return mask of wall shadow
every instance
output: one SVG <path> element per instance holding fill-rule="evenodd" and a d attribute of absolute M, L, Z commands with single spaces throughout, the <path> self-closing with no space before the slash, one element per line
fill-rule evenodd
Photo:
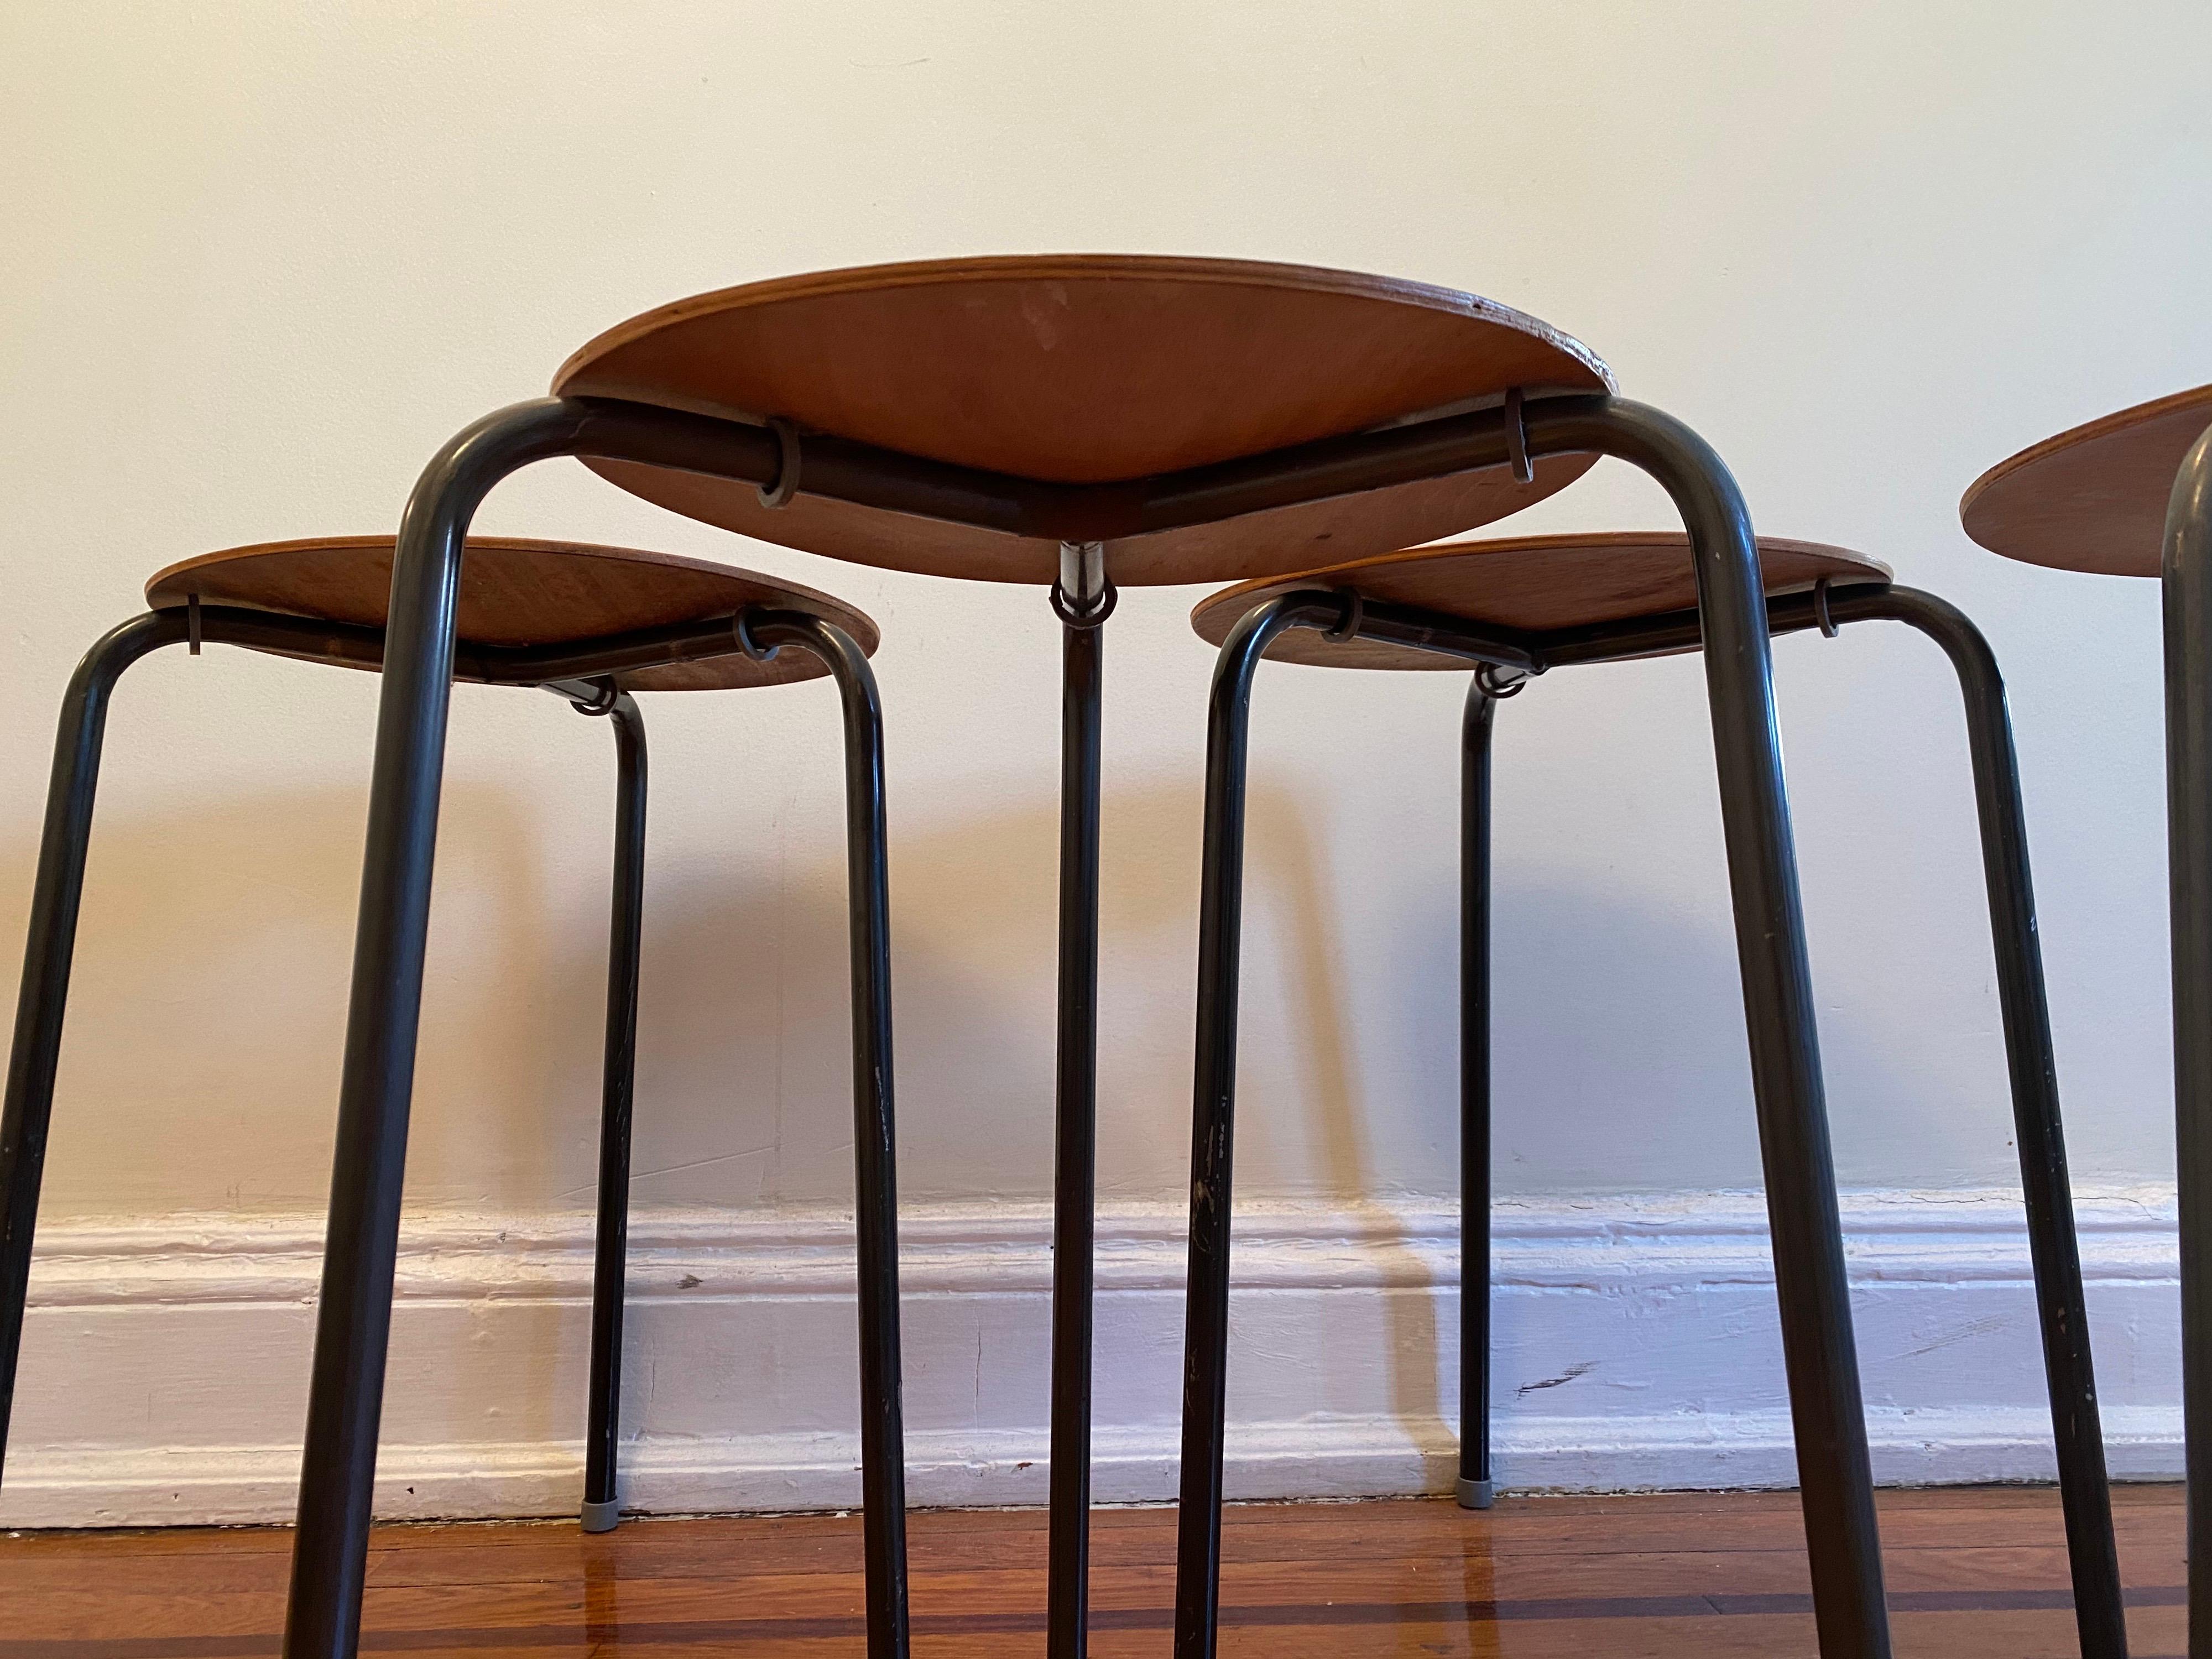
<path fill-rule="evenodd" d="M 1373 1237 L 1395 1241 L 1402 1224 L 1390 1206 L 1380 1200 L 1368 1129 L 1370 1103 L 1355 1049 L 1352 1002 L 1343 983 L 1342 948 L 1333 925 L 1339 897 L 1331 892 L 1321 848 L 1297 793 L 1279 782 L 1263 779 L 1249 787 L 1245 885 L 1247 951 L 1250 951 L 1253 918 L 1273 908 L 1283 917 L 1275 936 L 1288 1006 L 1288 1029 L 1304 1073 L 1310 1148 L 1320 1164 L 1331 1204 L 1363 1219 Z M 1386 1293 L 1382 1304 L 1387 1338 L 1384 1359 L 1394 1413 L 1410 1437 L 1431 1460 L 1452 1455 L 1440 1443 L 1439 1351 L 1436 1300 L 1431 1296 Z M 1414 1251 L 1394 1242 L 1381 1250 L 1381 1266 L 1393 1285 L 1432 1283 L 1426 1262 Z"/>
<path fill-rule="evenodd" d="M 100 1210 L 321 1208 L 325 1195 L 366 804 L 358 788 L 265 792 L 156 814 L 106 813 L 96 825 L 48 1180 L 49 1212 L 69 1212 L 98 1168 Z M 1449 1194 L 1457 1183 L 1455 849 L 1429 861 L 1454 876 L 1343 890 L 1304 793 L 1261 763 L 1252 781 L 1248 827 L 1240 1190 L 1310 1192 L 1391 1231 L 1391 1197 Z M 1507 852 L 1495 872 L 1497 1193 L 1759 1186 L 1734 949 L 1722 909 L 1690 916 L 1642 900 L 1626 884 L 1569 884 Z M 649 871 L 633 1201 L 732 1205 L 850 1202 L 852 1134 L 842 817 L 828 831 L 791 849 L 771 883 L 690 866 Z M 590 1204 L 596 1145 L 605 965 L 604 876 L 589 906 L 549 891 L 538 824 L 520 793 L 461 779 L 447 787 L 410 1159 L 410 1201 Z M 892 878 L 902 1188 L 908 1202 L 1049 1194 L 1058 803 L 1048 796 L 895 834 Z M 1201 794 L 1190 781 L 1113 793 L 1104 805 L 1101 1199 L 1180 1200 L 1186 1177 Z M 1824 1004 L 1822 1036 L 1839 1150 L 1915 1137 L 2008 1133 L 2007 1120 L 1962 1121 L 1893 1070 L 1892 1033 L 1856 1026 Z M 1388 1298 L 1393 1408 L 1418 1443 L 1439 1444 L 1444 1416 L 1435 1302 L 1413 1294 Z M 1433 1157 L 1433 1181 L 1396 1181 L 1375 1148 L 1379 1110 L 1405 1115 Z M 0 853 L 1 937 L 21 939 L 35 848 L 21 841 Z M 1381 902 L 1394 945 L 1380 962 L 1352 973 L 1340 915 Z M 1655 1099 L 1735 1101 L 1686 1146 Z M 2003 1102 L 2002 1048 L 1990 1037 L 1991 1097 Z M 1390 1268 L 1416 1284 L 1426 1268 L 1408 1251 Z M 1516 806 L 1501 768 L 1500 816 Z"/>
<path fill-rule="evenodd" d="M 147 814 L 104 813 L 94 823 L 61 1060 L 45 1197 L 51 1213 L 69 1212 L 95 1190 L 100 1212 L 161 1213 L 185 1208 L 319 1209 L 325 1202 L 360 878 L 366 795 L 353 788 L 230 795 L 219 804 Z M 437 1170 L 479 1139 L 469 1126 L 487 1114 L 503 1119 L 565 1061 L 534 1006 L 482 963 L 540 959 L 549 947 L 530 818 L 509 792 L 457 782 L 446 789 L 425 1003 L 410 1164 L 434 1188 L 453 1184 Z M 18 965 L 38 849 L 21 841 L 0 853 L 0 885 L 12 902 L 0 916 L 0 938 Z"/>
<path fill-rule="evenodd" d="M 1764 1188 L 1735 948 L 1725 919 L 1622 903 L 1578 887 L 1559 887 L 1503 863 L 1493 871 L 1492 1199 L 1590 1193 L 1598 1219 L 1607 1192 Z M 1458 1163 L 1458 939 L 1455 890 L 1401 910 L 1388 992 L 1367 1006 L 1376 1018 L 1359 1027 L 1370 1043 L 1430 1057 L 1397 1108 L 1419 1115 L 1419 1132 L 1437 1148 L 1440 1192 L 1455 1188 Z M 1895 1035 L 1840 1016 L 1833 1003 L 1820 1004 L 1819 1022 L 1828 1114 L 1840 1172 L 1909 1135 L 2010 1139 L 2009 1092 L 2001 1043 L 1988 1040 L 1987 1109 L 1964 1114 L 1894 1066 Z M 1586 1355 L 1534 1352 L 1516 1340 L 1510 1303 L 1499 1306 L 1494 1339 L 1500 1352 L 1518 1351 L 1528 1376 L 1494 1377 L 1492 1413 L 1510 1416 L 1520 1386 L 1640 1392 L 1640 1378 L 1609 1376 Z M 1721 1103 L 1691 1126 L 1666 1110 L 1668 1098 Z M 1882 1403 L 1873 1375 L 1889 1356 L 1863 1352 L 1869 1404 Z M 1581 1414 L 1559 1394 L 1546 1394 L 1546 1407 Z M 1816 987 L 1821 967 L 1818 934 L 1810 945 Z M 1778 1317 L 1774 1323 L 1777 1377 L 1780 1376 Z"/>

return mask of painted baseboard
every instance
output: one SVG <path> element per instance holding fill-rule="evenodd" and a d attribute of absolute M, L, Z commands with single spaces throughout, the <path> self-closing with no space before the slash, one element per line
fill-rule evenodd
<path fill-rule="evenodd" d="M 316 1219 L 188 1218 L 126 1225 L 59 1224 L 41 1235 L 0 1524 L 21 1526 L 281 1520 L 291 1511 L 321 1237 Z M 1494 1216 L 1495 1441 L 1504 1487 L 1583 1489 L 1788 1485 L 1793 1471 L 1762 1206 L 1743 1194 L 1501 1205 Z M 625 1387 L 625 1503 L 657 1512 L 845 1507 L 858 1498 L 849 1219 L 832 1214 L 643 1211 L 633 1224 Z M 1228 1488 L 1243 1498 L 1449 1491 L 1455 1449 L 1458 1218 L 1451 1210 L 1382 1206 L 1283 1208 L 1239 1217 Z M 590 1254 L 588 1217 L 437 1214 L 413 1218 L 404 1242 L 380 1473 L 380 1512 L 396 1516 L 565 1515 L 577 1505 Z M 2017 1201 L 2002 1194 L 1870 1193 L 1846 1200 L 1855 1309 L 1879 1477 L 1900 1484 L 2049 1478 L 2048 1425 Z M 902 1220 L 910 1494 L 921 1504 L 1041 1503 L 1045 1491 L 1050 1228 L 1042 1207 L 915 1209 Z M 1164 1500 L 1175 1490 L 1182 1261 L 1180 1212 L 1131 1206 L 1100 1217 L 1095 1488 L 1102 1502 Z M 2179 1474 L 2178 1320 L 2171 1200 L 2115 1192 L 2084 1199 L 2079 1214 L 2113 1472 L 2131 1479 Z"/>

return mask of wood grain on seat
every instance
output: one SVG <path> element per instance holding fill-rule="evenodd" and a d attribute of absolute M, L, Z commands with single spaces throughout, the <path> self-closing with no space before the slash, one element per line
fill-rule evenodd
<path fill-rule="evenodd" d="M 731 567 L 665 554 L 583 544 L 511 538 L 470 538 L 464 559 L 459 599 L 459 635 L 465 644 L 509 647 L 568 643 L 639 629 L 714 618 L 756 605 L 806 611 L 837 624 L 872 654 L 879 638 L 866 615 L 816 590 Z M 387 615 L 394 542 L 390 536 L 318 538 L 252 545 L 204 555 L 160 570 L 146 585 L 147 601 L 156 608 L 181 605 L 190 599 L 380 629 Z M 764 664 L 740 654 L 634 671 L 617 677 L 625 688 L 636 690 L 713 690 L 812 679 L 828 671 L 809 653 L 785 649 Z"/>
<path fill-rule="evenodd" d="M 1515 386 L 1529 394 L 1610 391 L 1610 373 L 1585 347 L 1531 317 L 1457 291 L 1340 271 L 1239 261 L 1091 255 L 956 259 L 841 270 L 750 284 L 678 301 L 618 325 L 578 351 L 555 378 L 558 394 L 618 398 L 757 421 L 769 418 L 919 456 L 1051 483 L 1127 481 L 1500 400 Z M 1594 462 L 1588 455 L 1540 460 L 1533 483 L 1494 469 L 1109 544 L 1109 574 L 1121 584 L 1215 580 L 1283 571 L 1426 540 L 1491 521 L 1564 488 Z M 804 494 L 785 509 L 763 507 L 752 484 L 596 459 L 586 463 L 624 488 L 677 511 L 750 536 L 857 562 L 945 575 L 1044 583 L 1057 574 L 1056 544 L 888 514 Z"/>
<path fill-rule="evenodd" d="M 1971 538 L 1991 551 L 2024 562 L 2089 573 L 2156 577 L 2160 572 L 2165 515 L 2177 471 L 2190 447 L 2212 423 L 2212 385 L 2135 406 L 2053 436 L 1998 464 L 1970 485 L 1960 502 L 1961 522 Z"/>
<path fill-rule="evenodd" d="M 1689 543 L 1681 532 L 1613 532 L 1477 541 L 1426 547 L 1231 587 L 1206 598 L 1193 611 L 1192 626 L 1207 642 L 1218 646 L 1242 617 L 1276 594 L 1311 587 L 1354 590 L 1368 599 L 1404 605 L 1512 629 L 1540 631 L 1632 619 L 1689 609 L 1698 603 Z M 1881 562 L 1838 547 L 1763 536 L 1758 541 L 1764 587 L 1770 594 L 1808 588 L 1825 575 L 1839 583 L 1887 581 L 1891 572 Z M 1271 659 L 1320 665 L 1380 669 L 1465 670 L 1465 662 L 1411 647 L 1365 640 L 1333 641 L 1316 631 L 1297 628 L 1279 637 L 1267 653 Z"/>

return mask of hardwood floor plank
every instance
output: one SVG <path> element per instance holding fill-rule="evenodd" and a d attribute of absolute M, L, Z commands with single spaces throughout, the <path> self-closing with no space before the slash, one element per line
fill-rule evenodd
<path fill-rule="evenodd" d="M 1515 1498 L 1481 1516 L 1432 1499 L 1234 1508 L 1225 1519 L 1223 1659 L 1380 1659 L 1386 1655 L 1652 1659 L 1814 1654 L 1807 1576 L 1792 1493 Z M 635 1522 L 592 1538 L 567 1522 L 384 1527 L 374 1535 L 363 1651 L 442 1659 L 693 1659 L 743 1650 L 749 1659 L 819 1659 L 859 1652 L 863 1633 L 859 1522 L 852 1515 Z M 277 1652 L 290 1537 L 282 1528 L 0 1537 L 0 1659 L 265 1659 Z M 2000 1489 L 1883 1494 L 1884 1540 L 1899 1659 L 2072 1659 L 2075 1644 L 2057 1503 L 2047 1490 Z M 1042 1638 L 1044 1517 L 1037 1512 L 921 1512 L 912 1517 L 913 1607 L 917 1659 L 1035 1657 Z M 1158 1659 L 1172 1625 L 1173 1511 L 1101 1510 L 1095 1528 L 1093 1651 L 1097 1659 Z M 2182 1651 L 2181 1516 L 2177 1488 L 2124 1488 L 2115 1498 L 2137 1659 Z"/>

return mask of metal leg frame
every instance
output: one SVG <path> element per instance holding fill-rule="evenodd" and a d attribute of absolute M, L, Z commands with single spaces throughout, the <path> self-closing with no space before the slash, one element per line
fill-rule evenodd
<path fill-rule="evenodd" d="M 1491 1055 L 1491 816 L 1492 736 L 1497 703 L 1478 672 L 1468 692 L 1462 729 L 1461 1000 L 1462 1158 L 1461 1441 L 1455 1497 L 1463 1508 L 1486 1510 L 1494 1502 L 1490 1413 L 1491 1325 L 1490 1281 L 1492 1149 Z"/>
<path fill-rule="evenodd" d="M 633 697 L 610 686 L 607 698 L 574 703 L 580 712 L 608 718 L 616 735 L 617 782 L 594 1261 L 584 1496 L 580 1519 L 585 1532 L 604 1532 L 617 1527 L 621 1514 L 617 1474 L 628 1212 L 641 933 L 648 757 L 641 715 Z"/>
<path fill-rule="evenodd" d="M 1087 1649 L 1088 1521 L 1093 1341 L 1092 1299 L 1096 1153 L 1098 913 L 1103 625 L 1113 607 L 1114 592 L 1105 578 L 1102 544 L 1065 544 L 1052 603 L 1063 624 L 1063 700 L 1048 1518 L 1047 1641 L 1048 1659 L 1081 1659 Z"/>
<path fill-rule="evenodd" d="M 286 1659 L 353 1659 L 356 1652 L 381 1404 L 443 754 L 456 653 L 456 604 L 464 538 L 477 505 L 501 478 L 530 462 L 566 453 L 625 454 L 773 483 L 781 460 L 779 439 L 763 428 L 629 404 L 541 399 L 489 416 L 451 440 L 425 471 L 403 514 L 395 554 L 330 1210 L 283 1653 Z M 593 647 L 513 653 L 501 675 L 531 674 L 538 683 L 672 659 L 672 629 Z M 850 477 L 835 447 L 810 459 L 810 478 L 840 489 Z M 729 618 L 702 630 L 694 656 L 730 650 Z M 872 1607 L 872 1644 L 890 1625 Z M 887 1055 L 879 1079 L 888 1102 Z"/>
<path fill-rule="evenodd" d="M 1198 968 L 1195 1068 L 1174 1652 L 1176 1659 L 1212 1659 L 1217 1638 L 1230 1271 L 1231 1184 L 1249 696 L 1254 674 L 1271 641 L 1293 626 L 1335 626 L 1345 609 L 1326 595 L 1291 595 L 1266 603 L 1242 619 L 1223 646 L 1213 678 L 1209 714 Z"/>
<path fill-rule="evenodd" d="M 351 1659 L 356 1650 L 450 681 L 544 684 L 730 650 L 733 618 L 635 633 L 574 647 L 458 652 L 454 614 L 463 538 L 480 500 L 521 466 L 558 454 L 596 457 L 749 481 L 772 503 L 811 495 L 1063 544 L 1063 597 L 1089 648 L 1068 653 L 1060 1183 L 1064 1222 L 1083 1194 L 1081 1239 L 1063 1236 L 1062 1304 L 1085 1303 L 1094 1042 L 1097 621 L 1107 543 L 1479 468 L 1526 465 L 1530 456 L 1597 452 L 1631 460 L 1668 488 L 1691 532 L 1817 1620 L 1825 1659 L 1885 1659 L 1889 1649 L 1808 978 L 1776 733 L 1758 565 L 1743 503 L 1719 459 L 1692 432 L 1658 410 L 1595 395 L 1503 404 L 1111 486 L 1041 483 L 817 435 L 805 438 L 804 478 L 789 434 L 766 426 L 607 399 L 541 399 L 495 413 L 440 452 L 409 501 L 395 559 L 388 634 L 238 613 L 225 620 L 231 639 L 284 639 L 294 653 L 385 665 L 285 1650 L 287 1659 Z M 1182 1551 L 1179 1563 L 1178 1656 L 1211 1653 L 1217 1587 L 1243 710 L 1262 640 L 1238 672 L 1216 677 L 1195 1127 L 1193 1306 L 1187 1362 Z M 2191 1355 L 2212 1340 L 2212 459 L 2201 441 L 2177 481 L 2166 566 L 2185 1342 Z M 45 836 L 27 974 L 0 1133 L 0 1305 L 10 1382 L 104 699 L 136 654 L 184 635 L 182 611 L 141 619 L 106 641 L 73 685 Z M 1055 1659 L 1079 1653 L 1081 1505 L 1060 1430 L 1075 1416 L 1069 1388 L 1055 1388 Z M 1472 639 L 1455 620 L 1370 605 L 1359 631 L 1526 672 L 1536 665 L 1528 641 Z M 2186 1382 L 2193 1511 L 2212 1523 L 2212 1367 L 2192 1365 Z M 1056 1314 L 1056 1383 L 1088 1375 L 1087 1306 L 1079 1334 Z M 2197 1659 L 2212 1659 L 2212 1579 L 2191 1599 Z M 1541 641 L 1549 665 L 1598 654 L 1569 635 Z M 1324 597 L 1325 626 L 1340 625 L 1346 607 Z"/>
<path fill-rule="evenodd" d="M 1747 512 L 1717 455 L 1682 430 L 1655 440 L 1639 459 L 1667 485 L 1690 530 L 1706 647 L 1704 655 L 1713 724 L 1784 1352 L 1820 1648 L 1826 1659 L 1887 1659 L 1890 1645 L 1869 1462 L 1819 1056 L 1805 936 L 1774 715 L 1764 598 Z"/>
<path fill-rule="evenodd" d="M 2125 1659 L 2127 1646 L 2121 1588 L 2061 1115 L 2017 765 L 2003 684 L 1994 655 L 1973 623 L 1951 605 L 1926 593 L 1894 588 L 1884 595 L 1834 607 L 1837 621 L 1882 615 L 1917 628 L 1944 648 L 1959 674 L 1966 708 L 2027 1223 L 2081 1653 L 2085 1659 Z"/>
<path fill-rule="evenodd" d="M 2177 474 L 2166 520 L 2162 572 L 2164 617 L 2169 864 L 2188 1549 L 2188 1652 L 2193 1659 L 2212 1659 L 2212 430 L 2194 443 Z"/>
<path fill-rule="evenodd" d="M 4 1110 L 0 1115 L 0 1456 L 3 1458 L 26 1304 L 26 1287 L 107 706 L 122 672 L 152 650 L 193 637 L 191 613 L 169 610 L 135 618 L 110 633 L 83 659 L 65 696 L 52 773 Z M 615 1445 L 646 792 L 645 743 L 641 717 L 634 700 L 607 687 L 559 686 L 582 712 L 613 716 L 619 762 L 615 896 L 608 997 L 608 1024 L 585 1518 L 587 1530 L 615 1524 Z M 377 629 L 333 629 L 276 617 L 247 618 L 220 610 L 202 621 L 202 635 L 218 641 L 312 645 L 335 659 L 374 663 L 382 648 Z"/>
<path fill-rule="evenodd" d="M 1924 592 L 1883 586 L 1820 596 L 1792 595 L 1770 602 L 1771 629 L 1777 633 L 1870 620 L 1894 620 L 1918 629 L 1943 648 L 1959 674 L 1966 715 L 2033 1270 L 2081 1649 L 2086 1659 L 2125 1659 L 2126 1638 L 2110 1501 L 2014 750 L 2002 676 L 1984 638 L 1957 608 Z M 1463 1109 L 1465 1196 L 1462 1502 L 1488 1480 L 1487 1352 L 1488 1057 L 1487 1051 L 1488 734 L 1492 702 L 1479 684 L 1470 690 L 1467 722 L 1463 966 L 1465 1010 Z M 1695 619 L 1685 616 L 1583 631 L 1574 661 L 1632 654 L 1659 634 L 1693 642 Z"/>
<path fill-rule="evenodd" d="M 503 476 L 538 459 L 582 454 L 752 482 L 772 505 L 799 493 L 1060 544 L 1077 556 L 1114 542 L 1385 486 L 1566 453 L 1604 452 L 1639 464 L 1670 489 L 1691 527 L 1705 620 L 1717 644 L 1706 655 L 1726 827 L 1820 1626 L 1828 1659 L 1874 1659 L 1887 1653 L 1874 1526 L 1790 842 L 1775 741 L 1755 556 L 1741 499 L 1717 459 L 1692 433 L 1657 411 L 1605 396 L 1567 396 L 1506 404 L 1127 483 L 1091 486 L 1018 479 L 817 434 L 803 439 L 804 473 L 785 477 L 801 445 L 772 427 L 607 399 L 539 399 L 491 415 L 452 440 L 426 470 L 404 516 L 397 546 L 326 1249 L 285 1659 L 352 1659 L 357 1638 L 449 686 L 456 669 L 454 605 L 464 535 L 477 503 Z M 688 624 L 583 650 L 507 652 L 488 665 L 506 679 L 532 670 L 538 682 L 728 647 Z M 1095 918 L 1069 931 L 1062 970 L 1095 948 Z M 1096 670 L 1075 660 L 1067 678 L 1072 710 Z M 1062 1133 L 1074 1117 L 1063 1047 Z M 1074 1364 L 1066 1347 L 1054 1361 L 1064 1381 Z M 1063 581 L 1064 598 L 1080 602 L 1084 584 Z M 1054 1448 L 1066 1492 L 1065 1443 Z"/>
<path fill-rule="evenodd" d="M 550 448 L 562 424 L 555 420 L 515 430 L 472 430 L 442 453 L 407 505 L 398 541 L 374 753 L 364 866 L 283 1653 L 286 1659 L 352 1659 L 356 1655 L 389 1328 L 441 781 L 456 647 L 455 623 L 463 537 L 476 503 L 507 469 Z"/>
<path fill-rule="evenodd" d="M 839 686 L 844 718 L 860 1367 L 862 1468 L 867 1642 L 869 1659 L 905 1659 L 909 1639 L 905 1538 L 886 815 L 882 719 L 877 685 L 865 653 L 852 638 L 830 623 L 798 612 L 755 613 L 750 635 L 771 651 L 792 647 L 810 652 L 828 665 Z"/>
<path fill-rule="evenodd" d="M 614 1522 L 622 1275 L 647 774 L 642 722 L 633 701 L 591 675 L 645 664 L 793 646 L 822 658 L 840 685 L 845 711 L 851 907 L 867 1614 L 870 1659 L 902 1659 L 908 1644 L 890 1048 L 887 866 L 880 708 L 864 653 L 836 628 L 801 612 L 761 611 L 559 648 L 452 652 L 448 585 L 447 661 L 474 679 L 547 686 L 586 713 L 612 715 L 620 769 L 611 961 L 586 1524 Z M 121 672 L 154 648 L 199 637 L 370 668 L 386 665 L 385 631 L 211 607 L 151 612 L 115 629 L 83 659 L 64 702 L 0 1131 L 0 1455 L 16 1374 L 37 1206 L 106 709 Z M 287 1651 L 351 1655 L 357 1650 L 360 1576 L 373 1488 L 374 1413 L 365 1441 L 332 1434 L 331 1396 L 380 1389 L 396 1237 L 396 1168 L 374 1188 L 382 1292 L 318 1337 L 317 1400 L 301 1491 L 302 1534 L 296 1544 Z M 364 1267 L 353 1146 L 343 1139 L 325 1279 L 357 1294 Z M 357 1340 L 356 1320 L 376 1327 L 374 1346 Z M 388 1122 L 379 1150 L 396 1163 Z M 419 997 L 420 939 L 412 962 Z M 346 1211 L 356 1231 L 338 1231 Z"/>
<path fill-rule="evenodd" d="M 1821 1651 L 1827 1659 L 1886 1659 L 1889 1648 L 1873 1499 L 1794 860 L 1774 726 L 1764 600 L 1747 514 L 1720 459 L 1688 429 L 1655 411 L 1614 404 L 1598 410 L 1532 410 L 1526 429 L 1530 453 L 1596 450 L 1640 464 L 1669 489 L 1690 530 L 1695 564 L 1778 1282 Z M 1225 643 L 1216 675 L 1209 737 L 1206 872 L 1202 887 L 1190 1256 L 1176 1651 L 1178 1659 L 1212 1659 L 1218 1594 L 1220 1470 L 1225 1382 L 1231 1160 L 1246 719 L 1252 673 L 1271 638 L 1288 626 L 1341 626 L 1352 620 L 1348 605 L 1310 593 L 1286 596 L 1253 612 Z"/>
<path fill-rule="evenodd" d="M 127 667 L 154 650 L 185 639 L 185 617 L 181 611 L 143 615 L 118 626 L 94 645 L 76 670 L 64 700 L 51 775 L 4 1102 L 0 1108 L 0 1459 L 3 1459 L 21 1345 L 36 1218 L 107 708 L 117 682 Z"/>

